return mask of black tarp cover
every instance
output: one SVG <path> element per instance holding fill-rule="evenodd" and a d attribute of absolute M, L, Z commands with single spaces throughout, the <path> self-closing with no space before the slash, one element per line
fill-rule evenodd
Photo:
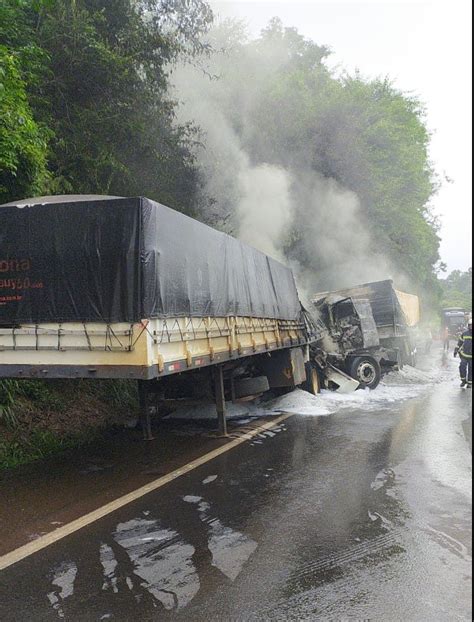
<path fill-rule="evenodd" d="M 232 316 L 294 320 L 301 318 L 301 308 L 292 272 L 280 263 L 233 238 L 166 207 L 144 198 L 98 198 L 86 200 L 0 207 L 0 324 L 83 322 L 136 322 L 148 318 Z"/>

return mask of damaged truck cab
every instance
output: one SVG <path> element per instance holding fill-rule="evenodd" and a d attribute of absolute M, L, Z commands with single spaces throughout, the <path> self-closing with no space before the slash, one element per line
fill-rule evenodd
<path fill-rule="evenodd" d="M 328 378 L 326 370 L 332 367 L 346 374 L 358 382 L 362 388 L 375 389 L 378 385 L 383 375 L 395 369 L 400 369 L 406 364 L 415 365 L 416 350 L 412 344 L 410 329 L 419 322 L 419 301 L 417 296 L 406 294 L 395 289 L 391 280 L 371 283 L 346 290 L 316 294 L 313 299 L 313 312 L 322 328 L 317 345 L 319 352 L 315 354 L 326 377 L 328 387 L 339 382 L 337 378 Z"/>

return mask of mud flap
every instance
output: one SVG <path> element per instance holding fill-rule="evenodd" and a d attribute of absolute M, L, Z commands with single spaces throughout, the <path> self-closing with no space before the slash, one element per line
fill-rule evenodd
<path fill-rule="evenodd" d="M 338 385 L 337 392 L 344 393 L 351 393 L 355 391 L 359 388 L 359 382 L 355 380 L 350 376 L 333 366 L 329 364 L 324 371 L 327 380 L 337 385 Z"/>

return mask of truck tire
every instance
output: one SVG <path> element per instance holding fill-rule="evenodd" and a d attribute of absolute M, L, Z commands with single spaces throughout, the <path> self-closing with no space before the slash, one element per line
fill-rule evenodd
<path fill-rule="evenodd" d="M 306 381 L 303 386 L 303 389 L 313 395 L 319 394 L 321 390 L 321 385 L 318 371 L 315 365 L 310 362 L 305 363 L 306 373 Z"/>
<path fill-rule="evenodd" d="M 382 375 L 380 363 L 375 358 L 368 356 L 362 356 L 353 359 L 350 364 L 349 375 L 360 383 L 360 388 L 368 388 L 373 390 L 379 385 Z"/>
<path fill-rule="evenodd" d="M 260 395 L 270 389 L 270 388 L 267 376 L 258 376 L 260 377 L 248 378 L 239 378 L 234 380 L 234 391 L 236 399 L 240 399 Z"/>

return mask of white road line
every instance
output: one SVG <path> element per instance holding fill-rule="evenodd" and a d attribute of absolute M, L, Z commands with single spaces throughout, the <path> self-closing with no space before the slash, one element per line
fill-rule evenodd
<path fill-rule="evenodd" d="M 235 439 L 174 471 L 89 513 L 59 528 L 54 531 L 0 557 L 0 571 L 9 567 L 93 523 L 109 515 L 119 509 L 137 500 L 201 466 L 256 436 L 263 431 L 270 429 L 293 415 L 289 414 L 284 414 L 248 432 L 243 437 Z"/>

